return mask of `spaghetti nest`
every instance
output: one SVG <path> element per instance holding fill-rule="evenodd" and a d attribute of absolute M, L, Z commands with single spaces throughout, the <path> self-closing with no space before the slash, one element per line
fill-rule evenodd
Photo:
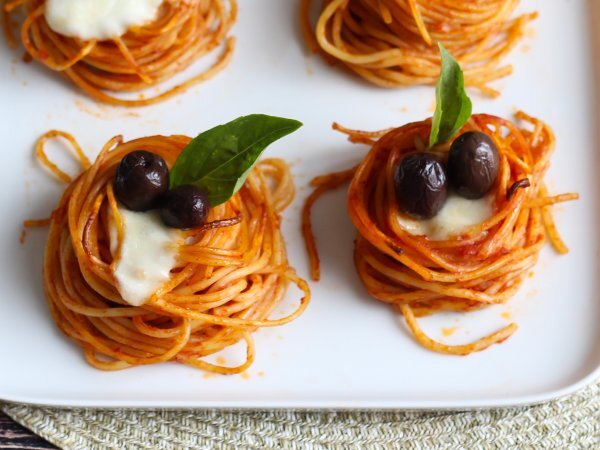
<path fill-rule="evenodd" d="M 356 169 L 314 179 L 313 184 L 317 188 L 305 205 L 304 228 L 313 268 L 313 276 L 318 277 L 319 262 L 310 225 L 310 207 L 322 193 L 351 179 L 348 195 L 349 214 L 358 231 L 354 255 L 357 272 L 370 294 L 378 300 L 391 304 L 404 316 L 417 341 L 425 347 L 436 352 L 463 355 L 484 349 L 509 337 L 517 328 L 513 322 L 501 330 L 467 345 L 450 346 L 432 340 L 420 328 L 415 318 L 441 311 L 455 311 L 466 312 L 490 305 L 504 303 L 516 293 L 524 279 L 535 264 L 548 236 L 555 249 L 561 254 L 568 251 L 557 232 L 550 211 L 550 206 L 555 203 L 578 198 L 577 194 L 549 195 L 543 181 L 554 145 L 554 137 L 549 126 L 520 112 L 516 115 L 522 121 L 524 128 L 498 117 L 483 114 L 473 115 L 460 132 L 479 131 L 488 134 L 496 143 L 500 157 L 499 174 L 491 191 L 494 213 L 490 218 L 446 240 L 436 241 L 409 233 L 400 224 L 394 184 L 394 173 L 399 162 L 406 154 L 422 148 L 430 133 L 431 120 L 416 122 L 387 132 L 369 133 L 338 128 L 350 135 L 351 140 L 372 144 L 372 150 Z M 451 141 L 433 150 L 442 158 L 446 157 Z"/>
<path fill-rule="evenodd" d="M 251 333 L 258 328 L 282 325 L 298 317 L 308 305 L 310 293 L 306 282 L 298 277 L 288 263 L 285 243 L 281 234 L 279 213 L 293 200 L 295 190 L 288 166 L 279 159 L 262 160 L 251 172 L 241 190 L 225 203 L 211 209 L 207 223 L 199 228 L 183 232 L 183 240 L 178 252 L 178 262 L 171 272 L 170 280 L 159 289 L 141 307 L 132 307 L 121 298 L 113 269 L 119 258 L 111 255 L 110 226 L 116 227 L 119 243 L 126 230 L 122 229 L 119 210 L 112 188 L 116 168 L 123 156 L 132 151 L 143 149 L 161 155 L 170 167 L 191 138 L 183 136 L 154 136 L 123 143 L 121 137 L 116 137 L 107 143 L 94 163 L 90 165 L 74 139 L 66 133 L 53 131 L 44 136 L 37 145 L 38 156 L 61 180 L 70 182 L 50 220 L 50 229 L 44 257 L 44 286 L 53 317 L 61 330 L 83 348 L 87 361 L 97 369 L 112 370 L 167 361 L 175 361 L 209 371 L 224 374 L 240 373 L 251 365 L 255 352 Z M 44 143 L 57 135 L 70 140 L 86 170 L 73 181 L 48 160 L 44 152 Z M 247 361 L 236 367 L 224 367 L 212 364 L 202 359 L 239 341 L 247 343 Z M 268 319 L 283 298 L 291 281 L 305 293 L 294 313 L 278 319 Z"/>
<path fill-rule="evenodd" d="M 440 71 L 440 58 L 436 43 L 441 42 L 459 61 L 464 71 L 466 85 L 478 88 L 488 95 L 495 96 L 499 93 L 487 85 L 491 81 L 509 75 L 512 70 L 511 66 L 501 66 L 501 61 L 523 36 L 527 23 L 536 17 L 536 12 L 512 19 L 512 14 L 519 0 L 489 0 L 475 1 L 453 0 L 324 0 L 324 6 L 314 30 L 309 20 L 311 0 L 302 0 L 302 19 L 305 38 L 313 51 L 320 51 L 333 60 L 342 62 L 346 67 L 370 82 L 380 86 L 389 88 L 420 84 L 435 84 Z"/>
<path fill-rule="evenodd" d="M 25 5 L 26 17 L 21 28 L 21 39 L 29 57 L 42 62 L 51 69 L 62 73 L 92 98 L 109 104 L 133 107 L 154 104 L 185 91 L 192 86 L 210 78 L 227 66 L 234 50 L 235 40 L 227 35 L 237 16 L 237 0 L 165 0 L 160 7 L 157 18 L 152 22 L 143 26 L 130 28 L 123 36 L 101 41 L 92 40 L 86 41 L 61 35 L 51 29 L 45 18 L 45 0 L 7 0 L 4 5 L 5 30 L 10 43 L 15 44 L 11 31 L 9 14 L 21 5 Z M 153 97 L 134 99 L 125 99 L 116 97 L 106 92 L 129 92 L 143 90 L 167 80 L 185 69 L 202 56 L 212 51 L 226 40 L 224 51 L 209 69 L 180 84 Z"/>

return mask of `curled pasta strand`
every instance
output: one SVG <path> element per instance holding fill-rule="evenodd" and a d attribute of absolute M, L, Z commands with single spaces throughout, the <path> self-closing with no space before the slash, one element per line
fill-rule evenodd
<path fill-rule="evenodd" d="M 393 173 L 398 163 L 405 154 L 412 152 L 430 135 L 431 120 L 413 123 L 389 131 L 373 143 L 370 151 L 357 168 L 317 177 L 311 182 L 315 189 L 306 201 L 303 213 L 303 231 L 308 251 L 313 279 L 319 279 L 320 264 L 311 222 L 311 209 L 318 197 L 350 180 L 348 207 L 350 217 L 358 232 L 354 253 L 355 264 L 360 277 L 371 296 L 383 302 L 392 304 L 404 317 L 417 341 L 427 349 L 441 353 L 462 355 L 481 350 L 505 340 L 516 331 L 516 325 L 512 324 L 475 342 L 459 346 L 449 346 L 429 338 L 419 326 L 416 317 L 442 311 L 469 311 L 493 304 L 504 303 L 513 296 L 537 260 L 547 238 L 559 254 L 569 251 L 558 234 L 550 209 L 553 204 L 577 199 L 575 192 L 550 197 L 543 182 L 554 146 L 554 136 L 546 124 L 519 111 L 519 126 L 498 117 L 482 114 L 473 115 L 460 132 L 475 131 L 486 133 L 494 139 L 500 155 L 499 174 L 492 191 L 494 215 L 488 219 L 442 241 L 433 241 L 424 236 L 412 235 L 399 225 Z M 378 133 L 369 133 L 336 127 L 356 140 L 378 136 Z"/>
<path fill-rule="evenodd" d="M 3 2 L 3 21 L 6 38 L 12 47 L 17 44 L 12 33 L 10 14 L 21 6 L 25 11 L 26 17 L 21 27 L 20 36 L 28 56 L 61 73 L 88 95 L 98 101 L 113 105 L 132 107 L 144 106 L 160 102 L 183 92 L 195 85 L 209 79 L 224 69 L 230 61 L 235 47 L 235 39 L 228 36 L 237 16 L 237 0 L 175 0 L 162 2 L 157 19 L 145 25 L 131 28 L 122 36 L 107 40 L 92 40 L 86 41 L 61 35 L 50 28 L 44 16 L 45 0 L 15 0 Z M 143 91 L 161 83 L 187 68 L 197 60 L 222 45 L 224 49 L 209 68 L 185 81 L 156 95 L 145 97 Z M 112 94 L 142 91 L 139 99 L 130 99 Z"/>
<path fill-rule="evenodd" d="M 74 138 L 67 133 L 52 131 L 41 138 L 35 153 L 58 177 L 69 183 L 52 217 L 44 259 L 44 285 L 51 311 L 59 328 L 82 347 L 88 363 L 101 370 L 115 370 L 167 361 L 175 361 L 215 373 L 230 374 L 244 372 L 254 360 L 255 348 L 251 335 L 257 328 L 284 325 L 303 313 L 310 301 L 310 286 L 289 266 L 278 213 L 294 198 L 294 187 L 289 168 L 283 161 L 276 159 L 261 160 L 250 173 L 244 186 L 227 202 L 210 210 L 206 225 L 195 230 L 184 231 L 179 248 L 181 257 L 171 272 L 170 280 L 163 285 L 141 306 L 131 306 L 120 296 L 113 266 L 120 256 L 119 246 L 111 251 L 111 227 L 116 227 L 116 235 L 120 246 L 126 232 L 112 186 L 115 171 L 122 158 L 132 151 L 143 149 L 160 155 L 170 167 L 191 139 L 183 136 L 153 136 L 125 142 L 118 135 L 105 145 L 92 165 L 82 159 L 83 173 L 72 180 L 49 162 L 43 149 L 47 138 L 59 136 L 71 142 L 76 155 L 83 155 Z M 207 362 L 205 358 L 241 341 L 246 343 L 246 361 L 234 368 Z M 301 290 L 301 298 L 294 311 L 281 318 L 272 318 L 274 310 L 282 301 L 291 283 Z"/>
<path fill-rule="evenodd" d="M 329 62 L 338 62 L 369 82 L 382 87 L 393 88 L 418 84 L 435 84 L 440 70 L 440 60 L 436 42 L 441 42 L 459 61 L 464 71 L 466 84 L 480 90 L 484 95 L 496 96 L 500 93 L 488 84 L 512 73 L 512 66 L 502 64 L 504 58 L 524 36 L 527 24 L 537 17 L 537 13 L 524 14 L 515 18 L 511 17 L 520 0 L 484 0 L 467 2 L 460 0 L 324 0 L 322 10 L 314 27 L 309 18 L 313 0 L 300 0 L 300 18 L 304 37 L 310 50 L 321 53 Z"/>

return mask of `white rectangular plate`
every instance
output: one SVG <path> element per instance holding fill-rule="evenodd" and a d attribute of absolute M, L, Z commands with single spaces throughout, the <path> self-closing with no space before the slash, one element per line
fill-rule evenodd
<path fill-rule="evenodd" d="M 292 264 L 308 278 L 307 261 L 300 233 L 300 210 L 312 176 L 349 167 L 361 159 L 367 148 L 350 144 L 329 126 L 334 120 L 353 128 L 376 130 L 431 116 L 435 92 L 430 86 L 388 91 L 373 87 L 314 56 L 307 56 L 299 33 L 296 1 L 242 0 L 239 20 L 234 32 L 239 41 L 231 66 L 216 78 L 169 102 L 133 111 L 97 105 L 83 97 L 58 76 L 34 63 L 25 65 L 18 54 L 0 44 L 0 195 L 2 207 L 0 267 L 0 400 L 70 406 L 127 407 L 456 408 L 499 406 L 538 402 L 570 392 L 598 377 L 600 361 L 598 278 L 598 222 L 596 122 L 591 27 L 592 13 L 587 1 L 523 1 L 523 11 L 540 10 L 532 32 L 509 57 L 515 74 L 495 84 L 503 93 L 496 101 L 473 94 L 474 110 L 510 117 L 517 107 L 543 119 L 554 128 L 558 142 L 548 179 L 552 192 L 579 191 L 582 200 L 556 207 L 557 224 L 572 252 L 561 258 L 546 248 L 533 276 L 510 303 L 467 315 L 443 314 L 421 320 L 430 335 L 451 343 L 467 342 L 507 324 L 506 316 L 520 324 L 518 332 L 505 343 L 466 357 L 443 356 L 423 349 L 411 338 L 404 324 L 389 307 L 369 298 L 357 278 L 352 261 L 354 231 L 346 214 L 344 190 L 326 196 L 315 209 L 315 227 L 323 264 L 323 280 L 312 284 L 313 300 L 305 315 L 288 326 L 256 332 L 257 360 L 244 376 L 212 376 L 174 363 L 110 373 L 97 371 L 86 364 L 79 349 L 59 333 L 49 314 L 42 291 L 41 268 L 45 230 L 29 231 L 25 245 L 18 244 L 22 219 L 48 216 L 63 188 L 48 177 L 33 158 L 33 143 L 44 132 L 53 127 L 72 132 L 92 158 L 111 136 L 122 133 L 126 140 L 155 133 L 193 135 L 244 114 L 259 112 L 296 118 L 306 124 L 300 131 L 271 147 L 267 155 L 284 157 L 292 163 L 300 193 L 285 214 L 284 229 Z M 236 347 L 222 354 L 229 364 L 240 360 L 244 349 Z M 177 79 L 187 77 L 206 63 L 200 63 Z M 455 328 L 453 336 L 443 337 L 442 328 Z M 291 291 L 288 311 L 299 292 Z"/>

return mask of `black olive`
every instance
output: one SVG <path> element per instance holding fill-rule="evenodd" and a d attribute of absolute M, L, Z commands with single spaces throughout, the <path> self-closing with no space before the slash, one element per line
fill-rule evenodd
<path fill-rule="evenodd" d="M 182 185 L 168 191 L 161 200 L 161 207 L 160 212 L 163 222 L 167 225 L 174 228 L 185 229 L 193 228 L 203 224 L 208 216 L 209 210 L 209 202 L 208 197 L 202 189 L 192 185 Z"/>
<path fill-rule="evenodd" d="M 499 162 L 499 155 L 496 145 L 490 137 L 483 132 L 470 131 L 459 136 L 451 145 L 448 160 L 448 174 L 451 184 L 459 195 L 469 199 L 478 199 L 483 197 L 491 188 L 498 174 Z"/>
<path fill-rule="evenodd" d="M 114 191 L 117 199 L 129 209 L 135 211 L 145 211 L 158 206 L 158 201 L 161 195 L 169 189 L 169 172 L 167 164 L 161 156 L 147 151 L 139 150 L 130 153 L 123 157 L 117 169 L 114 184 Z"/>
<path fill-rule="evenodd" d="M 397 198 L 400 208 L 409 215 L 419 219 L 429 219 L 436 215 L 445 203 L 447 197 L 448 185 L 446 173 L 444 167 L 433 154 L 422 152 L 408 154 L 403 158 L 397 168 L 395 181 Z"/>

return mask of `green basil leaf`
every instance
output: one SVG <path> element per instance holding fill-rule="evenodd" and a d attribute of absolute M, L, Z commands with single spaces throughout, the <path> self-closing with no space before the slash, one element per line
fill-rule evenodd
<path fill-rule="evenodd" d="M 242 187 L 250 171 L 266 147 L 277 140 L 295 131 L 303 125 L 299 121 L 259 114 L 240 117 L 226 124 L 218 126 L 200 134 L 185 147 L 170 172 L 170 183 L 172 187 L 188 184 L 196 185 L 207 193 L 211 206 L 216 206 L 225 202 Z"/>
<path fill-rule="evenodd" d="M 432 125 L 429 142 L 429 148 L 446 141 L 452 137 L 468 120 L 471 115 L 472 109 L 472 104 L 470 99 L 467 95 L 464 86 L 464 76 L 461 67 L 451 54 L 438 42 L 442 62 L 440 75 L 436 87 L 436 108 L 432 121 Z"/>

